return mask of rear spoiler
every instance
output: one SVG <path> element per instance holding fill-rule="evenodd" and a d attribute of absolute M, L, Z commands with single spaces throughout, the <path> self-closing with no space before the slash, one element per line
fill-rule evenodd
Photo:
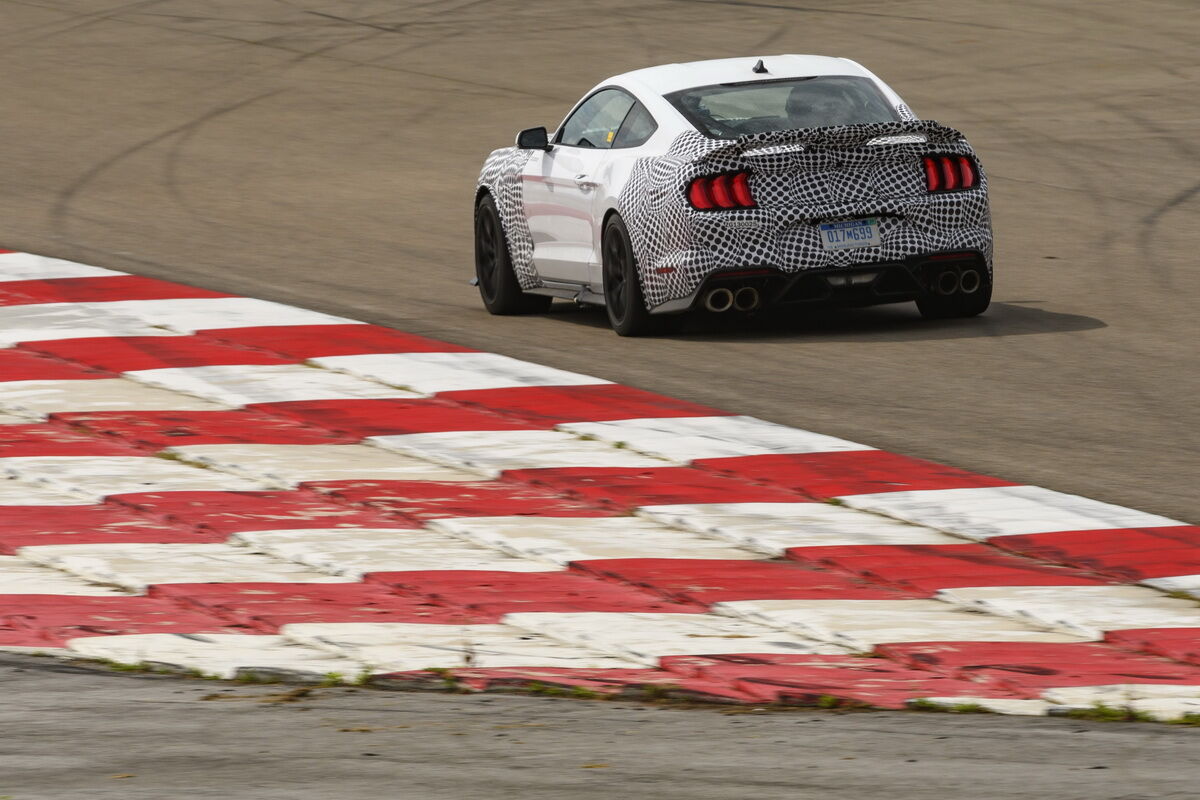
<path fill-rule="evenodd" d="M 965 138 L 959 131 L 930 120 L 917 120 L 799 129 L 745 135 L 733 140 L 724 141 L 698 157 L 697 161 L 734 158 L 755 150 L 770 150 L 777 147 L 797 146 L 800 150 L 808 147 L 831 148 L 858 148 L 874 143 L 879 145 L 920 143 L 929 144 L 948 144 Z M 889 142 L 894 137 L 903 137 Z"/>

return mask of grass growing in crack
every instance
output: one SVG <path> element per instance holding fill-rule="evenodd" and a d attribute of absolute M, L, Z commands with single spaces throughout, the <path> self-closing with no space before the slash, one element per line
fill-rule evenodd
<path fill-rule="evenodd" d="M 342 685 L 346 683 L 344 673 L 336 672 L 325 673 L 321 681 L 318 685 L 321 687 L 330 687 Z"/>
<path fill-rule="evenodd" d="M 1168 724 L 1183 726 L 1200 727 L 1200 713 L 1187 713 L 1176 719 L 1168 720 Z"/>
<path fill-rule="evenodd" d="M 1128 707 L 1120 708 L 1110 706 L 1100 703 L 1088 708 L 1070 709 L 1063 716 L 1074 719 L 1081 719 L 1097 721 L 1116 722 L 1139 721 L 1155 721 L 1152 716 L 1144 712 L 1136 711 Z"/>
<path fill-rule="evenodd" d="M 355 677 L 353 681 L 353 685 L 358 686 L 364 686 L 368 684 L 372 676 L 372 670 L 364 668 Z"/>

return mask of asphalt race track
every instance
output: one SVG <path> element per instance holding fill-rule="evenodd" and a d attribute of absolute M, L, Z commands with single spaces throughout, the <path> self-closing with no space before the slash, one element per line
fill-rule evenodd
<path fill-rule="evenodd" d="M 13 0 L 0 6 L 0 80 L 7 107 L 0 119 L 0 246 L 343 314 L 1007 478 L 1200 523 L 1197 493 L 1196 270 L 1197 145 L 1200 9 L 1192 0 L 966 3 L 923 0 L 817 3 L 664 0 L 660 2 L 356 2 L 352 0 L 139 0 Z M 579 94 L 608 74 L 655 63 L 791 51 L 848 55 L 895 86 L 918 113 L 964 130 L 989 169 L 998 245 L 996 303 L 982 319 L 925 324 L 909 306 L 693 329 L 671 338 L 622 341 L 608 330 L 602 313 L 561 304 L 542 318 L 489 318 L 471 287 L 471 195 L 481 158 L 525 126 L 556 123 Z M 1074 782 L 1034 772 L 1028 786 L 1006 780 L 987 796 L 1124 798 L 1192 796 L 1178 752 L 1195 731 L 1050 721 L 888 715 L 820 717 L 872 765 L 848 781 L 838 747 L 804 756 L 830 773 L 818 784 L 750 767 L 740 785 L 652 785 L 652 797 L 861 797 L 870 786 L 889 787 L 906 737 L 982 740 L 989 746 L 955 751 L 919 781 L 897 782 L 895 797 L 940 797 L 1039 760 L 1077 728 L 1121 756 L 1066 765 L 1111 767 Z M 109 734 L 122 697 L 149 703 L 132 679 L 53 673 L 53 692 L 38 669 L 4 673 L 4 690 L 24 719 L 69 719 L 5 737 L 25 765 Z M 0 797 L 161 797 L 168 780 L 151 790 L 109 774 L 175 770 L 169 760 L 129 769 L 98 755 L 84 758 L 85 783 L 53 783 L 55 764 L 9 791 L 0 759 Z M 582 704 L 561 712 L 573 741 L 592 743 L 581 763 L 608 762 L 626 711 Z M 658 721 L 652 735 L 655 758 L 678 769 L 731 718 L 698 710 L 680 730 Z M 187 796 L 294 797 L 280 786 L 259 787 L 216 758 Z M 388 695 L 385 703 L 434 721 L 471 713 L 469 700 Z M 458 798 L 489 791 L 485 758 L 455 768 L 475 776 L 407 796 Z M 645 776 L 676 773 L 628 761 L 604 774 L 607 791 L 648 791 Z M 304 776 L 310 790 L 351 798 L 404 793 L 386 782 L 340 791 L 333 771 Z M 753 717 L 763 743 L 789 740 L 803 715 Z M 240 737 L 223 739 L 231 753 L 270 752 L 289 726 L 273 722 L 257 746 Z M 189 702 L 158 705 L 161 728 L 192 712 Z M 536 717 L 527 700 L 492 700 L 509 717 Z M 550 785 L 543 797 L 587 797 L 591 788 Z M 110 700 L 75 704 L 99 680 Z M 522 754 L 560 758 L 545 737 Z M 426 761 L 463 746 L 448 736 Z M 514 782 L 490 796 L 532 796 Z M 215 745 L 191 725 L 179 735 Z M 732 753 L 765 752 L 740 739 Z M 311 734 L 314 748 L 335 748 L 325 737 Z"/>

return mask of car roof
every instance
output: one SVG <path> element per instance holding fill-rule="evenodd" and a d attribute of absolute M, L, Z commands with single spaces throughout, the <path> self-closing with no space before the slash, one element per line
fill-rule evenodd
<path fill-rule="evenodd" d="M 605 83 L 639 87 L 662 95 L 684 89 L 725 83 L 827 75 L 854 75 L 874 78 L 872 74 L 860 65 L 848 59 L 814 55 L 783 54 L 770 56 L 754 56 L 668 64 L 635 70 L 615 76 Z M 767 73 L 756 73 L 752 69 L 761 58 Z"/>

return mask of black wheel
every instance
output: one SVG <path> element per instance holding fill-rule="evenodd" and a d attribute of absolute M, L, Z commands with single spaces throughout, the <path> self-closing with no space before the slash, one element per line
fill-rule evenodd
<path fill-rule="evenodd" d="M 486 194 L 477 205 L 475 216 L 475 257 L 476 275 L 481 298 L 487 310 L 493 315 L 509 315 L 546 312 L 552 303 L 551 297 L 523 293 L 513 271 L 506 239 L 493 198 Z"/>
<path fill-rule="evenodd" d="M 647 311 L 640 283 L 637 266 L 628 231 L 622 219 L 615 214 L 606 225 L 602 239 L 603 287 L 607 314 L 612 328 L 620 336 L 638 336 L 663 332 L 679 320 L 676 315 L 652 315 Z"/>
<path fill-rule="evenodd" d="M 992 293 L 991 281 L 982 281 L 977 290 L 967 295 L 961 292 L 945 295 L 931 293 L 918 298 L 916 302 L 919 311 L 924 319 L 966 318 L 979 315 L 989 307 Z"/>

